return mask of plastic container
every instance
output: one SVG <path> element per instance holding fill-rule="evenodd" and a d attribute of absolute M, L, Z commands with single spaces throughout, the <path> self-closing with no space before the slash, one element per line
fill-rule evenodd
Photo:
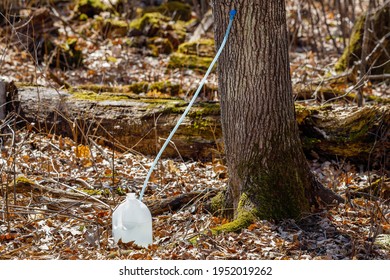
<path fill-rule="evenodd" d="M 146 247 L 153 243 L 152 234 L 152 217 L 150 212 L 146 205 L 137 199 L 136 198 L 135 193 L 128 193 L 126 199 L 123 203 L 122 203 L 114 210 L 112 218 L 112 231 L 115 243 L 117 243 L 121 238 L 123 243 L 127 243 L 131 241 L 140 246 Z"/>

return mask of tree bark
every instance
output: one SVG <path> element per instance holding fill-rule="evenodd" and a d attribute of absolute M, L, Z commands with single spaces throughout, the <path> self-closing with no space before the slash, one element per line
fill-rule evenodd
<path fill-rule="evenodd" d="M 219 60 L 218 71 L 219 88 L 221 95 L 221 118 L 225 149 L 230 181 L 222 202 L 225 209 L 233 209 L 236 220 L 256 216 L 264 219 L 298 218 L 303 212 L 308 212 L 315 201 L 315 180 L 309 169 L 302 149 L 294 114 L 294 107 L 289 65 L 288 44 L 285 5 L 284 0 L 264 1 L 266 0 L 235 2 L 237 13 L 228 42 Z M 229 7 L 224 1 L 214 1 L 215 38 L 218 46 L 221 42 L 228 22 Z"/>

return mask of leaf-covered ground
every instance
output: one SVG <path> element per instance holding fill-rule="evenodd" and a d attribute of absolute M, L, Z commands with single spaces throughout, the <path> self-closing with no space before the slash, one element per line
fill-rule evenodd
<path fill-rule="evenodd" d="M 8 184 L 8 199 L 5 195 L 5 185 L 1 188 L 0 259 L 106 259 L 110 258 L 141 259 L 389 259 L 389 248 L 374 244 L 377 236 L 390 233 L 389 219 L 390 215 L 389 207 L 382 198 L 367 195 L 348 199 L 346 204 L 309 214 L 300 221 L 288 220 L 279 222 L 271 221 L 258 221 L 239 233 L 212 235 L 210 229 L 227 221 L 206 212 L 204 195 L 199 195 L 176 211 L 169 211 L 153 217 L 153 228 L 154 242 L 148 249 L 138 248 L 129 244 L 114 244 L 111 234 L 111 211 L 124 197 L 125 192 L 139 192 L 144 179 L 153 159 L 128 152 L 120 153 L 95 144 L 88 146 L 78 145 L 68 138 L 36 133 L 24 129 L 16 132 L 17 136 L 14 143 L 9 138 L 3 147 L 0 165 L 2 180 Z M 168 197 L 195 191 L 222 189 L 226 184 L 226 168 L 219 163 L 182 162 L 166 159 L 161 161 L 145 194 L 145 201 L 158 201 Z M 311 162 L 312 169 L 324 184 L 346 197 L 348 192 L 364 189 L 368 184 L 385 176 L 380 172 L 360 172 L 348 163 L 327 162 Z M 67 192 L 69 196 L 57 195 L 56 190 Z M 72 195 L 85 193 L 85 199 Z"/>

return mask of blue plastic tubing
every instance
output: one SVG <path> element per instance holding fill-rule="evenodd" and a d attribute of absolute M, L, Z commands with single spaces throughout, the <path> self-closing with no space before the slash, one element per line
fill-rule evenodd
<path fill-rule="evenodd" d="M 210 65 L 198 88 L 187 107 L 179 120 L 176 125 L 173 129 L 160 150 L 151 166 L 144 182 L 143 187 L 140 194 L 139 200 L 142 201 L 144 193 L 151 175 L 157 163 L 165 149 L 168 145 L 178 128 L 185 118 L 200 92 L 206 81 L 206 80 L 213 68 L 224 48 L 228 38 L 230 32 L 234 17 L 236 14 L 236 10 L 231 10 L 229 14 L 230 17 L 229 22 L 224 38 L 218 51 L 216 55 Z"/>

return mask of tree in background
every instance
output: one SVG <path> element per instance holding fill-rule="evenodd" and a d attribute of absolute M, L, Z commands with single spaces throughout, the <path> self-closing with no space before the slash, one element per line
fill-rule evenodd
<path fill-rule="evenodd" d="M 229 10 L 234 7 L 237 12 L 228 42 L 219 60 L 218 69 L 219 89 L 221 93 L 221 104 L 222 124 L 226 158 L 229 172 L 229 184 L 227 190 L 216 197 L 213 205 L 221 207 L 230 216 L 234 216 L 235 221 L 223 226 L 220 230 L 235 230 L 247 225 L 256 217 L 267 219 L 296 218 L 309 211 L 316 202 L 316 196 L 320 196 L 324 201 L 329 202 L 339 198 L 318 183 L 311 172 L 301 147 L 295 115 L 290 74 L 285 4 L 285 0 L 261 1 L 214 1 L 213 6 L 215 25 L 215 38 L 218 46 L 221 42 L 227 25 Z"/>

